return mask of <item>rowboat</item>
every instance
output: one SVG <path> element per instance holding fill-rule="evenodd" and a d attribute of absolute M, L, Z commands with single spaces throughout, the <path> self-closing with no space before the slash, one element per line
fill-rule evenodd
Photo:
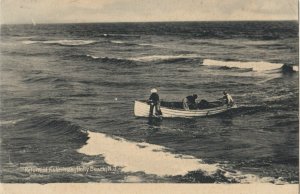
<path fill-rule="evenodd" d="M 162 113 L 161 117 L 168 118 L 182 118 L 199 117 L 203 117 L 211 115 L 213 115 L 225 112 L 231 109 L 237 108 L 237 107 L 236 103 L 230 106 L 225 104 L 215 103 L 211 103 L 211 106 L 208 106 L 207 108 L 191 110 L 184 110 L 183 108 L 179 108 L 178 104 L 183 104 L 180 102 L 172 102 L 174 103 L 168 102 L 161 102 L 160 108 Z M 137 117 L 149 117 L 150 105 L 145 101 L 140 101 L 138 100 L 134 102 L 134 115 Z"/>

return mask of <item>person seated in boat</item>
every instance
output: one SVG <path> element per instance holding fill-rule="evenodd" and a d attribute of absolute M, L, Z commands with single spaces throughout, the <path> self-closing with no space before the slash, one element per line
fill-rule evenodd
<path fill-rule="evenodd" d="M 161 115 L 160 104 L 159 100 L 159 96 L 157 92 L 157 89 L 153 88 L 152 90 L 151 88 L 151 94 L 149 98 L 148 102 L 150 105 L 150 109 L 149 116 L 154 116 L 153 113 L 154 108 L 155 110 L 155 114 L 157 115 Z"/>
<path fill-rule="evenodd" d="M 234 103 L 233 99 L 230 94 L 227 93 L 227 91 L 223 91 L 223 95 L 224 95 L 222 99 L 224 102 L 226 104 L 230 106 L 232 106 Z"/>
<path fill-rule="evenodd" d="M 188 96 L 183 99 L 183 107 L 185 110 L 196 109 L 197 109 L 197 105 L 196 100 L 198 97 L 198 95 L 197 94 L 193 94 L 193 95 Z"/>
<path fill-rule="evenodd" d="M 199 109 L 202 109 L 209 108 L 210 104 L 207 100 L 202 99 L 197 105 L 198 110 Z"/>

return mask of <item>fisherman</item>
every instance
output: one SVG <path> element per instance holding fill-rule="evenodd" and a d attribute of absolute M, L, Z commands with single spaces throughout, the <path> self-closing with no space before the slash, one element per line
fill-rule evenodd
<path fill-rule="evenodd" d="M 223 95 L 224 95 L 222 99 L 224 100 L 225 104 L 230 105 L 228 106 L 232 106 L 234 103 L 233 98 L 230 96 L 232 95 L 230 95 L 225 91 L 223 91 Z"/>
<path fill-rule="evenodd" d="M 157 93 L 157 89 L 153 88 L 152 90 L 151 88 L 151 94 L 149 98 L 148 102 L 150 105 L 150 110 L 149 115 L 150 117 L 152 116 L 156 116 L 154 115 L 153 114 L 153 110 L 155 107 L 155 113 L 156 115 L 160 115 L 162 114 L 160 108 L 159 95 Z"/>
<path fill-rule="evenodd" d="M 198 95 L 197 94 L 193 94 L 193 95 L 188 96 L 183 99 L 183 107 L 185 110 L 189 110 L 190 108 L 195 109 L 197 108 L 196 100 L 198 97 Z"/>

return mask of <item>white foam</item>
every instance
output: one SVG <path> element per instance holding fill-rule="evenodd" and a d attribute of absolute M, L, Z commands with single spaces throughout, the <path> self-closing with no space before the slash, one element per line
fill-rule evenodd
<path fill-rule="evenodd" d="M 200 57 L 196 55 L 175 55 L 177 56 L 171 55 L 152 55 L 150 56 L 146 56 L 130 58 L 130 60 L 138 61 L 143 62 L 147 62 L 163 60 L 175 59 L 179 59 L 184 58 L 184 59 L 195 58 Z"/>
<path fill-rule="evenodd" d="M 137 45 L 144 46 L 155 46 L 153 44 L 141 43 Z"/>
<path fill-rule="evenodd" d="M 103 36 L 104 36 L 107 37 L 105 36 L 119 37 L 139 37 L 139 35 L 129 34 L 103 34 Z"/>
<path fill-rule="evenodd" d="M 185 175 L 189 172 L 199 170 L 208 176 L 213 175 L 219 170 L 224 172 L 224 176 L 231 180 L 241 183 L 264 183 L 287 184 L 281 177 L 277 178 L 269 177 L 262 177 L 252 174 L 245 174 L 240 171 L 229 171 L 224 167 L 222 167 L 218 164 L 206 164 L 201 160 L 189 155 L 174 154 L 169 152 L 166 147 L 147 143 L 140 143 L 129 141 L 119 137 L 109 137 L 102 133 L 98 133 L 87 131 L 89 138 L 86 145 L 76 151 L 88 155 L 103 155 L 106 163 L 115 167 L 122 167 L 121 171 L 128 172 L 137 172 L 141 171 L 150 174 L 154 174 L 160 176 L 168 176 Z M 143 180 L 130 177 L 129 180 L 125 180 L 125 182 L 139 182 Z M 86 165 L 92 165 L 95 163 L 91 162 Z"/>
<path fill-rule="evenodd" d="M 116 58 L 102 57 L 96 56 L 94 55 L 86 54 L 87 57 L 90 57 L 94 59 L 112 59 L 121 60 L 125 60 L 127 59 L 121 58 Z"/>
<path fill-rule="evenodd" d="M 237 171 L 234 173 L 229 172 L 227 171 L 224 175 L 224 176 L 235 180 L 242 184 L 249 183 L 266 183 L 283 184 L 288 184 L 288 182 L 284 181 L 282 177 L 277 178 L 269 177 L 260 177 L 256 175 L 250 174 L 243 174 L 242 172 L 238 171 Z"/>
<path fill-rule="evenodd" d="M 91 40 L 54 40 L 52 41 L 43 41 L 44 44 L 58 44 L 70 46 L 83 45 L 92 44 L 90 43 L 95 43 L 95 41 Z"/>
<path fill-rule="evenodd" d="M 87 55 L 85 56 L 90 57 L 94 59 L 99 59 L 100 57 L 95 56 L 87 54 Z"/>
<path fill-rule="evenodd" d="M 139 183 L 143 182 L 143 179 L 141 177 L 135 176 L 127 176 L 124 178 L 124 182 L 131 183 Z"/>
<path fill-rule="evenodd" d="M 139 143 L 128 141 L 122 138 L 113 138 L 109 137 L 104 134 L 100 133 L 96 133 L 88 131 L 89 138 L 86 145 L 79 149 L 78 152 L 83 153 L 87 155 L 103 155 L 105 158 L 105 162 L 109 164 L 109 165 L 123 167 L 122 171 L 129 172 L 135 172 L 142 171 L 148 174 L 154 174 L 160 176 L 164 176 L 168 175 L 173 176 L 178 175 L 182 175 L 186 174 L 190 171 L 200 170 L 209 175 L 215 173 L 217 169 L 217 165 L 213 164 L 207 164 L 203 163 L 200 159 L 197 159 L 192 156 L 186 156 L 178 155 L 167 152 L 165 147 L 152 144 L 144 143 Z"/>
<path fill-rule="evenodd" d="M 277 63 L 263 62 L 265 61 L 257 62 L 248 62 L 230 61 L 222 61 L 207 59 L 206 58 L 203 62 L 203 65 L 212 66 L 224 66 L 232 68 L 232 67 L 239 68 L 251 69 L 254 71 L 264 71 L 278 69 L 282 67 L 283 65 L 284 64 Z"/>
<path fill-rule="evenodd" d="M 298 72 L 299 70 L 299 66 L 298 65 L 296 66 L 291 66 L 293 67 L 293 71 L 294 71 Z"/>
<path fill-rule="evenodd" d="M 124 44 L 126 42 L 114 40 L 112 41 L 111 42 L 111 43 L 120 44 Z"/>
<path fill-rule="evenodd" d="M 97 41 L 89 40 L 57 40 L 41 41 L 35 41 L 25 40 L 27 41 L 22 41 L 23 44 L 33 44 L 37 43 L 50 44 L 57 44 L 69 46 L 86 45 L 91 44 L 96 42 Z"/>
<path fill-rule="evenodd" d="M 147 46 L 152 47 L 165 48 L 161 45 L 155 44 L 144 43 L 140 43 L 137 45 L 142 46 Z"/>
<path fill-rule="evenodd" d="M 13 125 L 21 121 L 23 121 L 23 119 L 17 119 L 15 120 L 10 120 L 4 121 L 0 121 L 0 125 Z"/>
<path fill-rule="evenodd" d="M 33 44 L 38 43 L 38 41 L 34 41 L 26 40 L 27 41 L 22 41 L 23 44 Z"/>

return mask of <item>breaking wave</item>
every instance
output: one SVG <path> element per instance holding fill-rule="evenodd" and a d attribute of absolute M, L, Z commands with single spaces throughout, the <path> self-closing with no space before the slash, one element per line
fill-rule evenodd
<path fill-rule="evenodd" d="M 233 68 L 250 69 L 257 72 L 275 70 L 279 70 L 284 67 L 284 64 L 280 63 L 272 63 L 263 61 L 259 62 L 250 62 L 232 61 L 221 61 L 208 59 L 204 59 L 203 61 L 203 65 L 212 66 L 217 66 L 229 68 Z M 293 68 L 290 70 L 294 71 L 298 71 L 298 66 L 290 66 Z"/>
<path fill-rule="evenodd" d="M 19 122 L 25 120 L 23 119 L 16 119 L 12 120 L 0 120 L 0 126 L 7 125 L 14 125 Z"/>
<path fill-rule="evenodd" d="M 98 133 L 87 131 L 88 137 L 87 144 L 76 151 L 88 155 L 102 155 L 106 163 L 115 167 L 122 167 L 122 171 L 127 172 L 144 172 L 147 174 L 152 174 L 163 177 L 164 176 L 182 176 L 194 172 L 201 172 L 203 176 L 213 177 L 221 175 L 231 182 L 249 183 L 256 182 L 269 182 L 278 183 L 279 180 L 269 177 L 265 177 L 261 178 L 252 174 L 244 174 L 238 171 L 231 171 L 221 167 L 219 164 L 208 164 L 203 162 L 202 160 L 189 155 L 175 154 L 172 153 L 165 147 L 153 144 L 132 142 L 119 137 L 109 137 L 102 133 Z"/>
<path fill-rule="evenodd" d="M 140 36 L 141 35 L 127 34 L 107 34 L 106 33 L 102 34 L 103 37 L 107 37 L 122 38 L 129 38 L 127 37 L 139 38 Z"/>
<path fill-rule="evenodd" d="M 25 40 L 27 41 L 22 41 L 23 44 L 33 44 L 38 43 L 43 41 L 37 41 Z"/>
<path fill-rule="evenodd" d="M 176 55 L 178 56 L 172 55 L 151 55 L 149 56 L 143 56 L 130 58 L 131 60 L 141 62 L 151 62 L 168 61 L 180 60 L 195 59 L 199 59 L 201 58 L 197 55 Z"/>
<path fill-rule="evenodd" d="M 110 40 L 109 42 L 113 44 L 115 44 L 125 46 L 130 46 L 145 47 L 162 47 L 160 46 L 155 44 L 139 43 L 127 41 L 115 40 Z"/>
<path fill-rule="evenodd" d="M 199 62 L 200 58 L 195 55 L 185 55 L 171 56 L 165 55 L 167 56 L 159 55 L 140 57 L 136 57 L 126 58 L 114 57 L 98 56 L 90 54 L 85 54 L 87 55 L 72 55 L 71 57 L 81 58 L 85 60 L 99 61 L 101 62 L 121 64 L 124 63 L 129 64 L 138 64 L 136 63 L 144 64 L 151 63 L 149 62 L 156 63 L 172 63 L 183 62 L 187 63 L 192 62 Z"/>
<path fill-rule="evenodd" d="M 78 58 L 78 59 L 90 61 L 97 62 L 112 64 L 116 64 L 116 65 L 120 64 L 127 65 L 136 65 L 136 62 L 125 58 L 109 57 L 98 56 L 94 55 L 87 54 L 85 55 L 73 55 L 69 57 L 74 58 Z"/>
<path fill-rule="evenodd" d="M 190 156 L 176 155 L 166 152 L 166 148 L 156 145 L 145 143 L 136 143 L 127 141 L 121 138 L 112 138 L 108 137 L 104 134 L 91 132 L 89 130 L 88 134 L 90 138 L 87 142 L 87 144 L 77 151 L 89 155 L 97 155 L 101 154 L 105 157 L 105 161 L 109 164 L 115 166 L 119 166 L 123 167 L 123 171 L 128 172 L 135 172 L 142 171 L 149 174 L 155 174 L 161 176 L 168 176 L 183 175 L 193 170 L 202 169 L 209 174 L 213 173 L 217 170 L 217 166 L 203 163 L 201 161 Z"/>
<path fill-rule="evenodd" d="M 93 55 L 90 55 L 88 54 L 83 56 L 96 60 L 98 60 L 104 62 L 119 62 L 117 63 L 123 62 L 130 63 L 131 61 L 126 59 L 120 58 L 115 58 L 105 57 L 101 57 Z"/>
<path fill-rule="evenodd" d="M 125 44 L 125 42 L 123 41 L 112 40 L 113 41 L 109 41 L 112 43 L 119 44 Z"/>
<path fill-rule="evenodd" d="M 137 44 L 140 46 L 144 46 L 155 47 L 159 47 L 161 46 L 156 44 L 142 43 Z"/>
<path fill-rule="evenodd" d="M 87 45 L 96 43 L 96 41 L 92 40 L 51 40 L 43 41 L 39 41 L 25 40 L 27 41 L 22 41 L 23 44 L 34 44 L 38 43 L 49 44 L 56 44 L 64 46 L 74 46 Z"/>
<path fill-rule="evenodd" d="M 128 46 L 140 46 L 140 45 L 135 43 L 122 41 L 118 40 L 111 40 L 110 43 L 119 45 Z"/>

